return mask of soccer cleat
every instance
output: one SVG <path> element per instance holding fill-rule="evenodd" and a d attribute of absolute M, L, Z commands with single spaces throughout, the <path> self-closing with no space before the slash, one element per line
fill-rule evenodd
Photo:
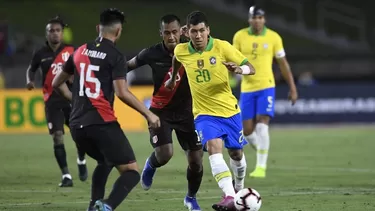
<path fill-rule="evenodd" d="M 99 200 L 95 202 L 95 207 L 96 211 L 113 211 L 111 207 L 107 204 L 100 200 Z"/>
<path fill-rule="evenodd" d="M 88 177 L 88 173 L 86 164 L 86 160 L 81 161 L 78 159 L 77 158 L 77 162 L 79 173 L 79 179 L 82 181 L 86 181 Z"/>
<path fill-rule="evenodd" d="M 149 190 L 151 187 L 153 180 L 154 175 L 156 171 L 156 169 L 152 168 L 149 163 L 149 159 L 147 159 L 144 166 L 141 176 L 141 185 L 144 190 Z"/>
<path fill-rule="evenodd" d="M 67 177 L 63 177 L 63 178 L 60 184 L 59 183 L 59 187 L 73 187 L 73 183 L 72 179 L 71 179 Z"/>
<path fill-rule="evenodd" d="M 186 196 L 184 200 L 184 206 L 190 211 L 201 211 L 201 209 L 195 197 L 192 197 Z"/>
<path fill-rule="evenodd" d="M 236 209 L 234 203 L 234 198 L 231 196 L 227 196 L 223 198 L 219 203 L 215 204 L 212 205 L 212 208 L 217 211 L 236 211 Z"/>
<path fill-rule="evenodd" d="M 255 178 L 265 178 L 266 176 L 266 168 L 258 167 L 256 167 L 254 171 L 249 174 L 250 177 Z"/>

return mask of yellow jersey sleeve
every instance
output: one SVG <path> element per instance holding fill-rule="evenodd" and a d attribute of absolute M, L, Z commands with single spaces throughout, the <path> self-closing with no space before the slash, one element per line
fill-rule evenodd
<path fill-rule="evenodd" d="M 220 46 L 221 44 L 222 52 L 222 53 L 227 62 L 232 62 L 238 65 L 244 65 L 248 60 L 242 53 L 228 42 L 226 41 L 221 41 Z"/>
<path fill-rule="evenodd" d="M 181 62 L 180 59 L 181 53 L 182 55 L 183 48 L 183 44 L 179 44 L 175 47 L 174 51 L 174 55 L 177 61 Z"/>
<path fill-rule="evenodd" d="M 241 51 L 241 40 L 240 42 L 241 38 L 240 40 L 241 34 L 240 36 L 240 31 L 239 31 L 236 33 L 235 34 L 233 38 L 233 45 L 237 50 Z"/>
<path fill-rule="evenodd" d="M 285 57 L 286 54 L 284 49 L 282 39 L 279 34 L 275 33 L 274 40 L 274 47 L 273 51 L 275 59 L 276 58 L 281 58 Z"/>

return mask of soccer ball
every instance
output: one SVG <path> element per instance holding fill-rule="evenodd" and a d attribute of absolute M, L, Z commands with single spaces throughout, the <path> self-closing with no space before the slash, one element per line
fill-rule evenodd
<path fill-rule="evenodd" d="M 261 208 L 262 202 L 260 195 L 255 189 L 250 188 L 247 188 L 240 190 L 235 196 L 234 200 L 236 209 L 239 211 L 257 211 Z"/>

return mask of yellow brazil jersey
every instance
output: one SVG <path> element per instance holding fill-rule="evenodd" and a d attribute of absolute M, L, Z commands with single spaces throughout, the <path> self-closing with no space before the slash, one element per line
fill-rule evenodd
<path fill-rule="evenodd" d="M 192 46 L 191 42 L 177 45 L 174 52 L 176 58 L 184 67 L 188 78 L 193 100 L 193 113 L 196 118 L 199 115 L 208 115 L 222 117 L 230 117 L 240 112 L 239 108 L 237 104 L 237 99 L 233 96 L 230 85 L 228 71 L 222 62 L 233 62 L 238 65 L 242 65 L 247 62 L 247 58 L 243 55 L 228 42 L 210 37 L 206 49 L 202 52 L 197 52 Z"/>
<path fill-rule="evenodd" d="M 285 53 L 281 37 L 274 31 L 265 27 L 264 28 L 260 35 L 255 35 L 250 28 L 241 29 L 234 35 L 233 42 L 233 46 L 246 56 L 251 64 L 253 65 L 256 71 L 256 74 L 252 76 L 243 76 L 241 87 L 241 92 L 251 92 L 273 87 L 275 86 L 274 76 L 272 69 L 273 57 L 280 58 L 285 57 Z"/>

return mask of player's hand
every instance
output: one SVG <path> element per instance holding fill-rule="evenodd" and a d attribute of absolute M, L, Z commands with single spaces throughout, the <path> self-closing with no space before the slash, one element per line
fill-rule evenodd
<path fill-rule="evenodd" d="M 222 62 L 223 66 L 224 64 L 228 70 L 237 74 L 242 74 L 242 69 L 236 64 L 232 62 Z"/>
<path fill-rule="evenodd" d="M 187 25 L 185 25 L 181 27 L 180 30 L 181 35 L 186 37 L 186 38 L 190 37 L 188 35 L 188 30 Z"/>
<path fill-rule="evenodd" d="M 295 104 L 298 98 L 298 94 L 296 90 L 294 89 L 293 91 L 293 89 L 289 91 L 288 96 L 288 100 L 290 100 L 293 106 Z"/>
<path fill-rule="evenodd" d="M 161 124 L 160 120 L 158 116 L 151 112 L 149 112 L 149 113 L 146 117 L 149 124 L 149 127 L 154 128 L 158 128 L 162 125 Z"/>
<path fill-rule="evenodd" d="M 30 82 L 26 84 L 26 88 L 29 90 L 33 90 L 35 87 L 35 86 L 34 82 Z"/>
<path fill-rule="evenodd" d="M 176 85 L 176 81 L 175 80 L 171 80 L 173 79 L 171 78 L 167 80 L 164 85 L 167 89 L 172 90 L 174 89 Z"/>

